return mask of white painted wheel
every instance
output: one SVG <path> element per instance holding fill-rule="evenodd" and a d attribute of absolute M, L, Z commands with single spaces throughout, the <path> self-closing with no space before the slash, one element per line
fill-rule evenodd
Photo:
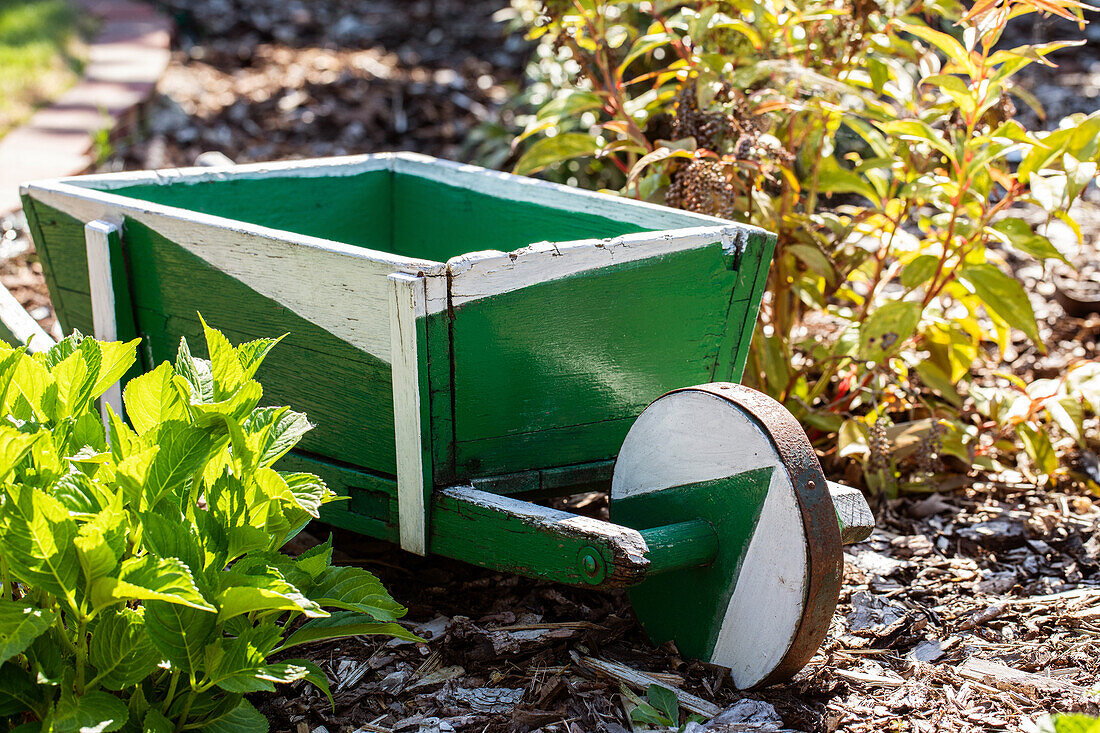
<path fill-rule="evenodd" d="M 711 384 L 674 391 L 653 402 L 630 428 L 615 465 L 611 495 L 611 520 L 640 530 L 702 517 L 712 523 L 719 537 L 718 559 L 704 567 L 678 570 L 654 576 L 630 591 L 635 613 L 656 644 L 673 638 L 683 653 L 730 668 L 733 681 L 741 689 L 776 681 L 799 670 L 821 643 L 839 593 L 841 546 L 837 520 L 819 464 L 802 428 L 782 406 L 762 394 L 735 384 Z"/>

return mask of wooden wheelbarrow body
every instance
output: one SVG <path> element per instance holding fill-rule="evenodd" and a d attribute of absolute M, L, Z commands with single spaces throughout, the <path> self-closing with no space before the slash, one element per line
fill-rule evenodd
<path fill-rule="evenodd" d="M 694 384 L 740 380 L 774 245 L 772 234 L 722 220 L 410 154 L 401 153 L 288 163 L 88 176 L 25 185 L 24 208 L 62 328 L 108 338 L 142 338 L 142 369 L 174 358 L 181 336 L 196 344 L 203 337 L 198 313 L 236 342 L 288 333 L 261 369 L 266 403 L 293 405 L 318 425 L 283 462 L 318 474 L 350 500 L 326 507 L 325 519 L 334 524 L 399 543 L 404 548 L 568 583 L 625 588 L 663 572 L 713 565 L 719 537 L 706 521 L 668 524 L 642 516 L 629 527 L 568 515 L 522 500 L 610 487 L 616 457 L 638 416 L 660 395 Z M 805 534 L 826 517 L 824 561 L 811 557 L 798 592 L 808 597 L 811 574 L 829 576 L 817 616 L 831 615 L 839 576 L 839 528 L 823 476 L 811 491 L 821 504 L 815 518 L 799 520 Z M 719 633 L 707 631 L 685 651 L 706 658 Z M 824 630 L 816 629 L 782 643 L 814 650 Z M 809 654 L 803 649 L 785 655 L 786 668 L 803 663 Z"/>

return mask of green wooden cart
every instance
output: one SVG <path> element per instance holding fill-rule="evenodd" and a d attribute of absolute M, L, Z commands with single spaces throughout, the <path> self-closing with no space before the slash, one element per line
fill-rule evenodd
<path fill-rule="evenodd" d="M 318 426 L 285 461 L 320 475 L 349 500 L 327 508 L 328 522 L 426 552 L 568 584 L 629 589 L 638 618 L 656 643 L 674 639 L 685 654 L 730 667 L 739 688 L 787 677 L 805 664 L 825 635 L 840 589 L 842 535 L 855 540 L 870 531 L 869 514 L 860 494 L 829 486 L 801 427 L 779 404 L 739 384 L 774 245 L 772 234 L 726 221 L 405 153 L 275 164 L 88 176 L 29 184 L 22 190 L 25 210 L 62 326 L 108 339 L 142 337 L 144 369 L 174 356 L 180 338 L 201 339 L 200 312 L 236 342 L 289 332 L 262 369 L 266 400 L 305 411 Z M 577 516 L 531 502 L 593 489 L 610 490 L 610 522 Z M 118 387 L 105 397 L 120 411 Z"/>

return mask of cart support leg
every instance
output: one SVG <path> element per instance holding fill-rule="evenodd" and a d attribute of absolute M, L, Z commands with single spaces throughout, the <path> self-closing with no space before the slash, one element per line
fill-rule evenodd
<path fill-rule="evenodd" d="M 432 469 L 429 433 L 428 374 L 426 339 L 426 286 L 423 278 L 402 273 L 390 274 L 391 371 L 393 390 L 398 493 L 399 534 L 401 548 L 422 555 L 426 554 L 432 480 Z"/>
<path fill-rule="evenodd" d="M 120 246 L 120 227 L 115 223 L 96 219 L 85 226 L 85 239 L 93 323 L 94 337 L 101 341 L 114 342 L 119 338 L 116 314 L 116 302 L 111 255 L 111 249 Z M 100 399 L 100 408 L 103 421 L 107 423 L 106 405 L 110 405 L 116 415 L 123 415 L 121 384 L 117 382 L 108 387 Z"/>

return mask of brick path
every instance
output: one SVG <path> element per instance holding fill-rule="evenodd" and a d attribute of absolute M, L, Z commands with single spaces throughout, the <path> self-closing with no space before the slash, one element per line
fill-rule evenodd
<path fill-rule="evenodd" d="M 72 175 L 86 171 L 94 164 L 93 134 L 106 128 L 114 129 L 133 121 L 138 105 L 150 97 L 169 60 L 172 23 L 150 5 L 130 0 L 74 0 L 77 6 L 101 19 L 100 31 L 92 43 L 82 79 L 52 104 L 37 111 L 28 122 L 0 139 L 0 216 L 20 208 L 19 185 L 32 180 Z"/>

